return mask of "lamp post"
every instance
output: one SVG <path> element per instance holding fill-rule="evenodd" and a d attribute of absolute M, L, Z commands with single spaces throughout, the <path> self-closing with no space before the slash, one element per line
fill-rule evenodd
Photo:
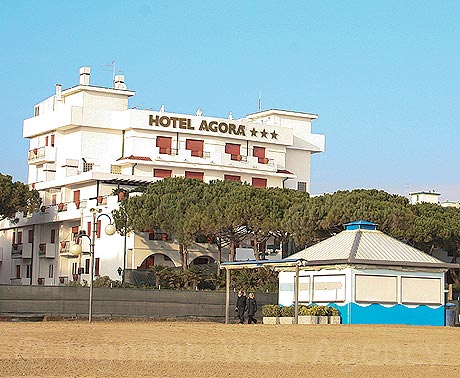
<path fill-rule="evenodd" d="M 88 318 L 90 324 L 92 321 L 93 289 L 94 265 L 94 254 L 95 243 L 97 232 L 97 223 L 100 217 L 104 216 L 108 217 L 110 223 L 105 227 L 105 233 L 110 236 L 116 232 L 116 229 L 112 222 L 112 220 L 110 216 L 106 214 L 102 213 L 102 209 L 95 208 L 91 208 L 90 211 L 92 214 L 93 218 L 92 237 L 86 234 L 85 230 L 81 230 L 78 235 L 78 238 L 87 237 L 90 243 L 90 284 L 89 305 Z M 82 248 L 80 244 L 75 244 L 70 248 L 70 252 L 75 256 L 77 256 L 82 253 Z"/>

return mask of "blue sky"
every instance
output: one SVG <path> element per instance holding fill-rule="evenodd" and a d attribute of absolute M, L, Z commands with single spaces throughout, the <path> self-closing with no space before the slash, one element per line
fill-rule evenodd
<path fill-rule="evenodd" d="M 115 59 L 117 70 L 125 75 L 128 88 L 138 92 L 129 105 L 157 109 L 164 103 L 167 110 L 192 114 L 200 107 L 208 116 L 227 116 L 231 110 L 236 118 L 257 111 L 257 98 L 261 90 L 263 109 L 277 108 L 319 114 L 313 125 L 314 132 L 326 135 L 326 152 L 312 156 L 311 193 L 333 192 L 340 189 L 375 188 L 405 195 L 411 191 L 436 190 L 442 194 L 441 200 L 460 200 L 459 156 L 460 128 L 460 1 L 442 1 L 217 1 L 13 1 L 2 1 L 0 32 L 2 89 L 0 93 L 2 129 L 0 173 L 13 175 L 15 180 L 26 181 L 28 141 L 22 139 L 22 120 L 33 115 L 33 105 L 54 94 L 54 84 L 61 83 L 65 89 L 78 83 L 79 66 L 91 66 L 91 84 L 103 86 L 111 86 L 110 63 Z"/>

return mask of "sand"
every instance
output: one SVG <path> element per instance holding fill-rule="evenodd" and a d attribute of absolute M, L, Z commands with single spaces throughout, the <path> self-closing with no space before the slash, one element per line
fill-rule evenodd
<path fill-rule="evenodd" d="M 97 321 L 91 324 L 83 321 L 47 321 L 43 322 L 0 322 L 0 377 L 252 377 L 456 377 L 460 376 L 459 358 L 460 342 L 460 328 L 438 327 L 322 325 L 249 325 L 183 322 L 133 322 Z"/>

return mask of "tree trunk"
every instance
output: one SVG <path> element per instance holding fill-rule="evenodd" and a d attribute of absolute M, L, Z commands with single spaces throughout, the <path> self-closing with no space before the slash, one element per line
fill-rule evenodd
<path fill-rule="evenodd" d="M 235 242 L 232 240 L 230 243 L 230 252 L 229 261 L 235 261 L 236 253 Z"/>
<path fill-rule="evenodd" d="M 253 237 L 253 248 L 254 256 L 255 260 L 259 260 L 259 253 L 258 248 L 257 237 L 255 234 Z"/>
<path fill-rule="evenodd" d="M 183 271 L 187 271 L 188 269 L 188 251 L 186 247 L 184 245 L 180 244 L 179 245 L 179 250 L 181 257 L 182 269 Z"/>

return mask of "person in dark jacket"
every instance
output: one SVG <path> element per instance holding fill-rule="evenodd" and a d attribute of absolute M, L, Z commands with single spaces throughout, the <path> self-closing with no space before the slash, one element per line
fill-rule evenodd
<path fill-rule="evenodd" d="M 246 310 L 247 301 L 246 300 L 246 295 L 244 291 L 243 290 L 239 290 L 236 305 L 236 310 L 238 315 L 239 323 L 242 324 L 244 323 L 244 313 Z"/>
<path fill-rule="evenodd" d="M 249 293 L 247 302 L 248 316 L 248 324 L 255 323 L 253 324 L 257 324 L 257 320 L 254 318 L 255 314 L 257 311 L 257 305 L 254 293 Z"/>

